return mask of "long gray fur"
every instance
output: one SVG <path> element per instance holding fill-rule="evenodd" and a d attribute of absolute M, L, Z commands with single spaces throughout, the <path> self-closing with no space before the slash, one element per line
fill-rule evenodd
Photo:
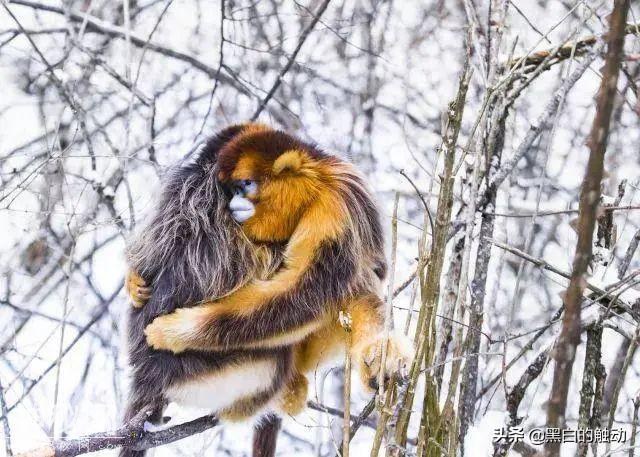
<path fill-rule="evenodd" d="M 124 420 L 130 420 L 142 407 L 153 404 L 154 412 L 152 419 L 159 420 L 166 400 L 165 393 L 171 385 L 207 373 L 212 373 L 232 364 L 237 365 L 267 358 L 275 360 L 278 368 L 270 389 L 255 397 L 256 402 L 266 403 L 288 378 L 291 365 L 291 348 L 218 352 L 201 352 L 189 351 L 179 354 L 153 350 L 146 343 L 144 329 L 155 317 L 172 312 L 177 307 L 194 305 L 203 300 L 225 295 L 243 284 L 255 274 L 257 263 L 250 244 L 227 211 L 228 197 L 217 178 L 216 165 L 217 154 L 221 147 L 240 131 L 241 127 L 235 126 L 222 131 L 208 142 L 194 162 L 180 167 L 169 173 L 157 205 L 149 220 L 137 233 L 129 245 L 127 255 L 130 268 L 142 276 L 154 289 L 148 302 L 140 309 L 130 308 L 128 323 L 128 343 L 131 378 L 130 398 Z M 120 457 L 141 457 L 145 452 L 122 449 Z"/>

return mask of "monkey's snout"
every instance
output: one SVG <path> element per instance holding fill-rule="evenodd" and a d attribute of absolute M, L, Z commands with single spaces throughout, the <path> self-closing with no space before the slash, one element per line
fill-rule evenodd
<path fill-rule="evenodd" d="M 239 195 L 235 195 L 232 199 L 229 204 L 229 209 L 231 212 L 232 216 L 235 221 L 240 223 L 244 222 L 253 216 L 255 212 L 255 208 L 252 202 L 246 198 Z"/>

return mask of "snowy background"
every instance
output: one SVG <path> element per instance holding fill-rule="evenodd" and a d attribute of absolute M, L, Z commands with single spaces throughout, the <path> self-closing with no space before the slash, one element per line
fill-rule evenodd
<path fill-rule="evenodd" d="M 127 389 L 127 364 L 122 345 L 123 318 L 129 305 L 123 290 L 125 240 L 151 207 L 167 168 L 192 155 L 209 135 L 227 125 L 252 118 L 272 88 L 276 91 L 257 118 L 318 143 L 322 148 L 352 160 L 367 176 L 381 206 L 390 239 L 394 194 L 399 194 L 395 287 L 403 283 L 417 269 L 420 243 L 430 243 L 431 231 L 413 181 L 435 216 L 443 162 L 439 153 L 449 102 L 455 98 L 467 53 L 472 71 L 457 148 L 451 231 L 444 257 L 438 315 L 435 319 L 437 347 L 434 361 L 444 368 L 440 404 L 444 407 L 453 360 L 468 360 L 464 347 L 443 341 L 448 327 L 462 338 L 468 337 L 472 281 L 481 275 L 476 267 L 477 250 L 489 243 L 478 234 L 486 214 L 497 213 L 491 238 L 570 274 L 576 241 L 575 218 L 580 189 L 589 152 L 585 143 L 594 118 L 594 102 L 603 61 L 599 54 L 568 92 L 561 85 L 584 61 L 594 44 L 545 62 L 543 72 L 530 65 L 509 89 L 523 88 L 512 98 L 501 133 L 505 143 L 498 155 L 488 142 L 492 109 L 483 109 L 488 91 L 517 58 L 604 33 L 613 2 L 588 0 L 330 1 L 312 29 L 308 28 L 327 1 L 67 0 L 60 2 L 22 0 L 0 3 L 0 383 L 2 418 L 0 454 L 25 451 L 61 437 L 71 437 L 118 428 Z M 614 107 L 603 184 L 603 204 L 614 205 L 612 244 L 596 248 L 589 281 L 603 290 L 612 285 L 628 311 L 607 312 L 598 300 L 585 303 L 581 319 L 585 325 L 603 318 L 602 362 L 608 375 L 603 395 L 605 405 L 617 383 L 621 386 L 616 406 L 602 409 L 603 428 L 611 415 L 614 427 L 627 429 L 627 442 L 612 444 L 611 453 L 628 454 L 640 381 L 640 374 L 634 361 L 640 305 L 640 250 L 630 250 L 640 237 L 640 135 L 638 89 L 640 78 L 640 33 L 629 32 Z M 478 363 L 475 408 L 467 419 L 469 430 L 459 441 L 470 456 L 493 454 L 492 431 L 506 424 L 506 396 L 538 354 L 553 345 L 561 324 L 546 325 L 561 305 L 567 279 L 494 245 L 487 267 Z M 334 456 L 341 439 L 341 418 L 309 409 L 302 415 L 284 420 L 277 455 Z M 224 426 L 153 451 L 155 456 L 250 455 L 251 426 Z M 541 128 L 498 190 L 495 204 L 477 209 L 468 245 L 468 263 L 454 257 L 464 252 L 466 211 L 472 199 L 474 167 L 479 167 L 480 196 L 499 154 L 504 165 L 516 154 L 534 124 Z M 552 360 L 528 387 L 518 412 L 525 430 L 544 425 L 553 369 Z M 342 410 L 342 373 L 337 365 L 311 375 L 312 400 Z M 410 313 L 408 335 L 414 337 L 421 292 L 414 279 L 393 301 L 395 329 L 402 333 Z M 577 429 L 585 353 L 585 333 L 575 361 L 566 418 L 568 427 Z M 351 455 L 369 455 L 375 430 L 364 426 L 353 438 Z M 424 379 L 419 379 L 409 437 L 418 436 Z M 354 379 L 351 412 L 357 414 L 370 398 Z M 539 121 L 555 92 L 561 93 L 559 109 Z M 456 402 L 468 381 L 463 370 L 452 391 Z M 544 327 L 540 335 L 509 369 L 502 369 Z M 626 22 L 638 23 L 640 8 L 633 4 Z M 462 287 L 456 279 L 455 265 L 463 268 Z M 614 369 L 630 356 L 627 369 Z M 185 417 L 198 417 L 199 411 L 184 411 Z"/>

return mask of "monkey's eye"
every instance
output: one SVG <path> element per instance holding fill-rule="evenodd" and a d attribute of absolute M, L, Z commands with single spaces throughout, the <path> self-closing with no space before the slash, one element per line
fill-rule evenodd
<path fill-rule="evenodd" d="M 243 190 L 241 191 L 246 195 L 254 194 L 257 190 L 258 186 L 256 181 L 254 180 L 250 180 L 246 179 L 248 180 L 243 180 L 239 182 L 239 187 Z"/>

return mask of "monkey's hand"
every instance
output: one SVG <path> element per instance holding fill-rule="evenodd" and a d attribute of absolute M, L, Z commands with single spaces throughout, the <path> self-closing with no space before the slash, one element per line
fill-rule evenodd
<path fill-rule="evenodd" d="M 179 308 L 169 314 L 156 317 L 144 330 L 146 337 L 147 344 L 151 347 L 157 350 L 166 350 L 175 353 L 179 353 L 189 349 L 201 349 L 197 343 L 201 337 L 201 333 L 204 327 L 199 324 L 204 323 L 211 323 L 210 316 L 204 313 L 204 307 L 198 306 L 190 308 Z M 215 347 L 209 347 L 205 349 L 213 350 Z M 203 319 L 209 318 L 208 322 Z"/>
<path fill-rule="evenodd" d="M 378 388 L 378 379 L 382 364 L 382 350 L 383 344 L 387 341 L 382 334 L 377 337 L 357 345 L 354 349 L 355 360 L 358 366 L 359 372 L 363 383 L 367 388 L 374 389 Z M 390 335 L 387 344 L 386 357 L 384 367 L 384 381 L 387 382 L 390 378 L 392 374 L 406 375 L 406 371 L 413 359 L 413 344 L 408 338 L 403 335 Z"/>
<path fill-rule="evenodd" d="M 212 351 L 224 348 L 220 341 L 220 334 L 215 330 L 221 316 L 216 308 L 216 304 L 201 305 L 190 308 L 178 308 L 170 314 L 156 317 L 144 330 L 147 340 L 147 344 L 153 348 L 159 350 L 170 351 L 176 354 L 183 352 L 189 349 L 205 351 Z"/>
<path fill-rule="evenodd" d="M 328 313 L 322 308 L 318 309 L 311 306 L 300 306 L 299 301 L 285 293 L 279 294 L 270 293 L 269 287 L 281 288 L 290 275 L 285 273 L 283 277 L 266 281 L 256 281 L 242 287 L 229 295 L 213 301 L 204 302 L 189 308 L 180 308 L 168 315 L 158 317 L 144 329 L 148 344 L 155 349 L 171 351 L 177 353 L 188 349 L 202 351 L 216 351 L 242 348 L 273 347 L 292 344 L 303 339 L 325 323 Z"/>
<path fill-rule="evenodd" d="M 125 282 L 125 286 L 127 293 L 132 301 L 132 305 L 136 308 L 141 308 L 147 302 L 151 295 L 151 288 L 147 286 L 145 281 L 138 273 L 133 270 L 129 270 Z"/>

